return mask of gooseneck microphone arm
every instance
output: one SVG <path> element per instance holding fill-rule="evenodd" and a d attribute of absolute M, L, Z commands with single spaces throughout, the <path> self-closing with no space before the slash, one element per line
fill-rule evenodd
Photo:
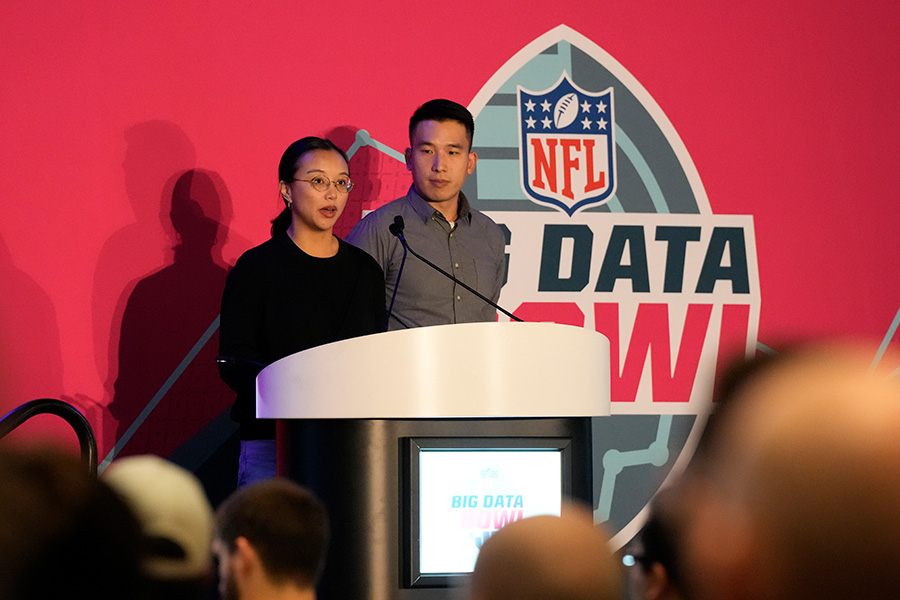
<path fill-rule="evenodd" d="M 389 231 L 398 238 L 404 249 L 404 254 L 403 261 L 405 261 L 407 251 L 420 260 L 452 281 L 458 284 L 488 304 L 517 322 L 523 322 L 523 320 L 517 317 L 468 285 L 455 277 L 419 254 L 409 247 L 403 234 L 404 226 L 404 222 L 402 217 L 398 215 L 394 217 L 394 221 L 389 227 Z M 395 295 L 399 282 L 399 273 L 394 291 Z M 401 261 L 401 271 L 403 263 Z M 393 297 L 391 303 L 393 306 Z"/>
<path fill-rule="evenodd" d="M 403 239 L 402 234 L 404 225 L 402 218 L 398 214 L 395 218 L 394 223 L 389 226 L 389 231 L 400 239 L 404 249 L 402 258 L 397 277 L 392 294 L 390 303 L 385 319 L 384 329 L 387 331 L 389 325 L 393 307 L 406 259 L 408 249 Z"/>

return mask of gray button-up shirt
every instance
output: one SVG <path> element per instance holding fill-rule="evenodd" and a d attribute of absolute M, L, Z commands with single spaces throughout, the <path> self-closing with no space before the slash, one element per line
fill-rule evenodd
<path fill-rule="evenodd" d="M 394 329 L 455 323 L 496 321 L 496 310 L 484 301 L 439 273 L 410 253 L 407 257 L 398 286 L 397 281 L 404 250 L 400 242 L 389 230 L 395 216 L 402 216 L 405 225 L 404 236 L 410 248 L 494 302 L 498 300 L 505 275 L 505 239 L 500 227 L 485 215 L 471 208 L 464 194 L 460 192 L 457 221 L 454 227 L 411 187 L 408 194 L 368 214 L 353 229 L 345 240 L 367 251 L 384 268 L 386 288 L 386 305 L 389 306 L 395 287 L 397 291 L 388 328 Z"/>

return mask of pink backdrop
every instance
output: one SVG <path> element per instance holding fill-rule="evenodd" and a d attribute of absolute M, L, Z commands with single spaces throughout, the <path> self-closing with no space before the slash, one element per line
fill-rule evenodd
<path fill-rule="evenodd" d="M 214 373 L 215 334 L 169 388 L 166 381 L 214 322 L 226 269 L 243 250 L 264 240 L 277 207 L 276 166 L 283 148 L 303 134 L 329 135 L 347 148 L 360 128 L 394 151 L 404 150 L 409 113 L 425 99 L 448 96 L 467 105 L 498 68 L 529 42 L 562 22 L 594 41 L 638 79 L 665 112 L 694 160 L 714 213 L 754 215 L 762 302 L 758 340 L 775 349 L 787 339 L 826 334 L 861 334 L 879 343 L 891 334 L 900 303 L 897 233 L 900 211 L 893 167 L 900 162 L 898 127 L 900 4 L 885 0 L 864 3 L 762 0 L 748 7 L 710 2 L 557 1 L 540 3 L 525 11 L 515 3 L 459 2 L 390 10 L 353 0 L 319 3 L 172 2 L 142 7 L 102 0 L 66 3 L 42 1 L 6 7 L 0 21 L 0 104 L 3 108 L 0 154 L 0 414 L 38 396 L 68 399 L 88 416 L 98 435 L 102 459 L 150 398 L 160 394 L 150 440 L 135 432 L 129 447 L 168 454 L 228 406 L 231 398 Z M 384 173 L 384 181 L 367 180 L 353 194 L 342 231 L 359 217 L 362 206 L 389 199 L 409 183 L 400 164 L 368 149 L 353 157 L 352 168 Z M 17 438 L 72 437 L 50 417 L 40 417 L 14 434 Z M 141 402 L 117 406 L 116 398 L 142 398 Z"/>

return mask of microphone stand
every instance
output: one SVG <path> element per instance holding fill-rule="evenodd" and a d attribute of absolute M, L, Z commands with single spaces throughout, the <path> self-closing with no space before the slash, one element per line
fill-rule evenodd
<path fill-rule="evenodd" d="M 524 321 L 511 313 L 452 275 L 419 254 L 409 247 L 403 234 L 402 218 L 398 216 L 393 224 L 389 226 L 389 230 L 398 238 L 404 249 L 404 254 L 403 261 L 405 261 L 407 251 L 420 260 L 443 275 L 461 286 L 485 302 L 517 322 L 522 322 Z M 401 270 L 403 263 L 401 262 Z M 394 294 L 397 288 L 395 287 Z"/>
<path fill-rule="evenodd" d="M 389 307 L 385 317 L 384 330 L 387 331 L 389 325 L 393 307 L 403 270 L 407 256 L 407 247 L 402 237 L 402 231 L 395 231 L 393 223 L 389 228 L 391 232 L 401 239 L 401 243 L 403 246 L 404 250 L 397 276 Z"/>

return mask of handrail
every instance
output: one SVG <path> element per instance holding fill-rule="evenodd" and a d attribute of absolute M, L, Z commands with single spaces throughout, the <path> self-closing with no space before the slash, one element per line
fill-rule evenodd
<path fill-rule="evenodd" d="M 43 398 L 30 401 L 12 410 L 0 420 L 0 438 L 4 437 L 29 419 L 40 414 L 54 414 L 64 419 L 74 429 L 79 441 L 82 462 L 92 475 L 96 475 L 98 462 L 96 437 L 90 424 L 80 411 L 65 402 L 55 399 Z"/>

